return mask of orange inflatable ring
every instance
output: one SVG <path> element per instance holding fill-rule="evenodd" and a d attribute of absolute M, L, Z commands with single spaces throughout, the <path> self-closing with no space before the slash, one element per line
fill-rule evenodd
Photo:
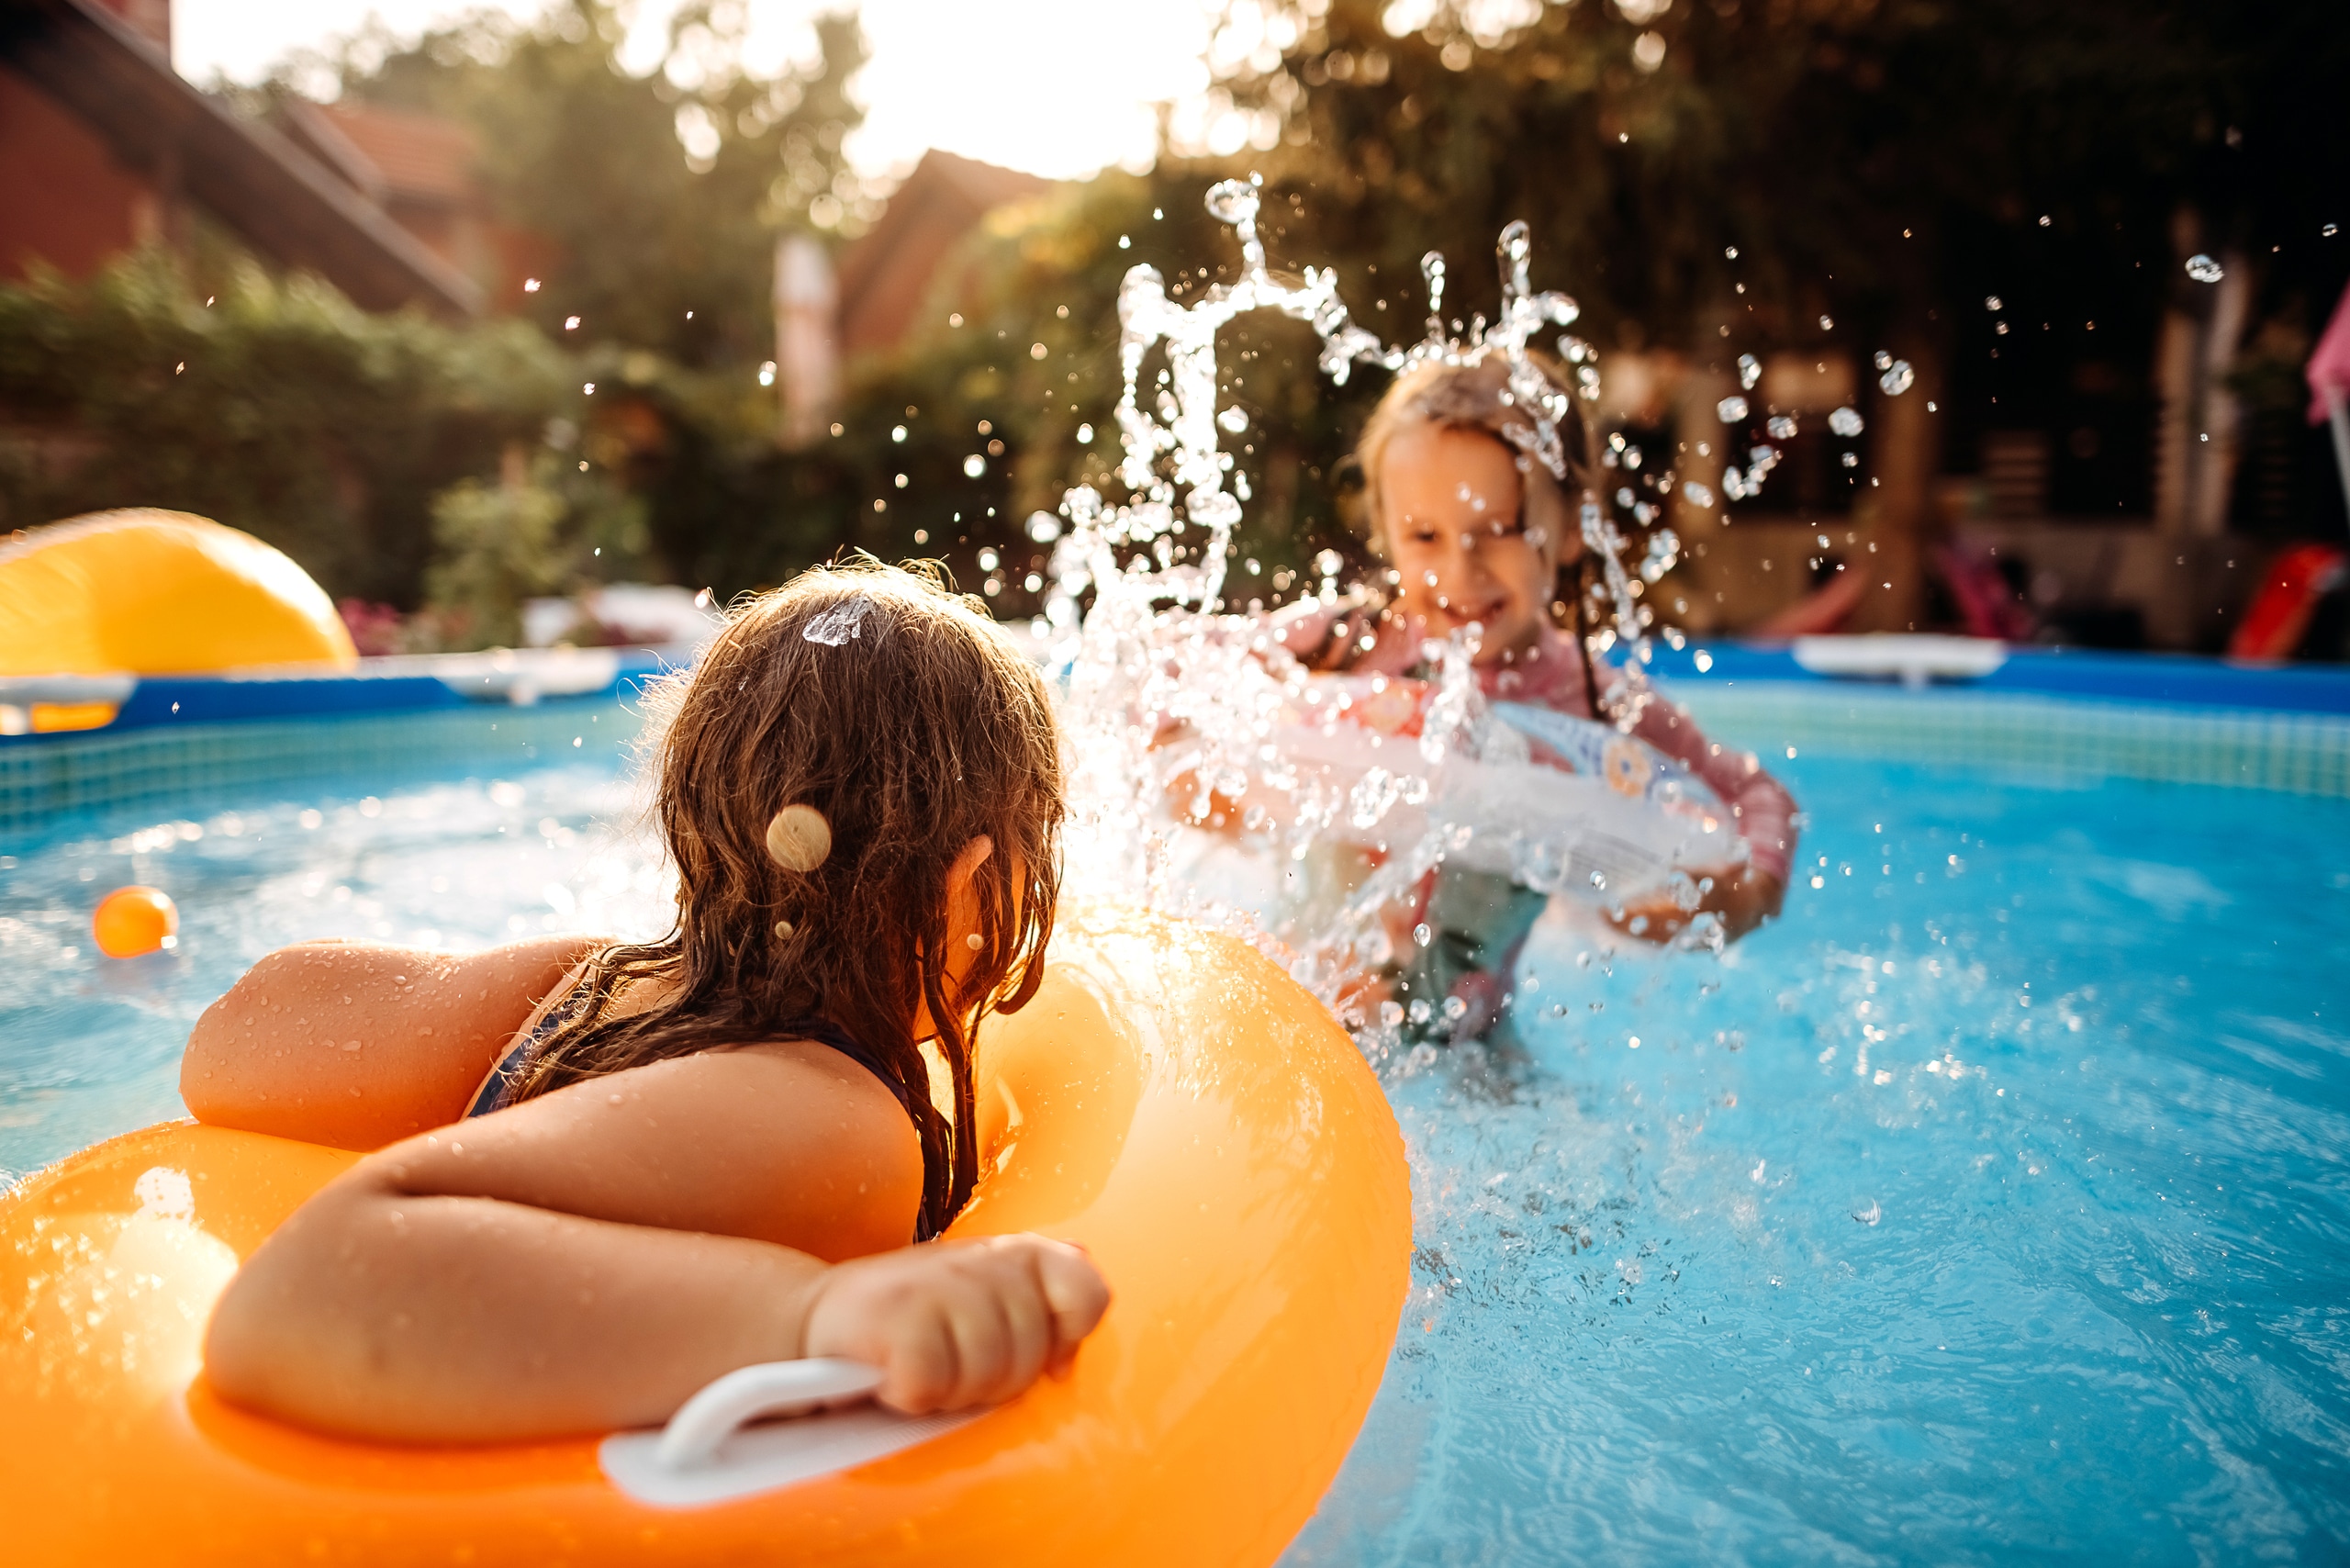
<path fill-rule="evenodd" d="M 326 1439 L 223 1406 L 201 1380 L 197 1348 L 211 1305 L 241 1259 L 310 1193 L 357 1158 L 345 1151 L 180 1122 L 121 1136 L 34 1176 L 0 1204 L 0 1461 L 11 1564 L 363 1562 L 370 1564 L 870 1563 L 1203 1565 L 1270 1563 L 1308 1518 L 1347 1453 L 1382 1377 L 1406 1290 L 1410 1230 L 1407 1173 L 1398 1130 L 1376 1081 L 1327 1013 L 1262 956 L 1236 940 L 1158 917 L 1090 911 L 1065 918 L 1040 994 L 983 1036 L 979 1078 L 984 1177 L 955 1235 L 1034 1230 L 1083 1242 L 1113 1284 L 1115 1303 L 1064 1383 L 1042 1382 L 1020 1399 L 888 1456 L 789 1485 L 699 1506 L 649 1504 L 615 1484 L 600 1454 L 628 1438 L 470 1450 L 397 1449 Z"/>

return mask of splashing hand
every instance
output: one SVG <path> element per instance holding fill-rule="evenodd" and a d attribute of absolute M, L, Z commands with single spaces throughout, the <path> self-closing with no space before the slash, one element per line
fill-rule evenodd
<path fill-rule="evenodd" d="M 1702 914 L 1712 913 L 1719 920 L 1725 938 L 1735 940 L 1779 913 L 1785 891 L 1784 880 L 1754 868 L 1727 867 L 1694 873 L 1699 891 L 1694 905 L 1667 889 L 1624 902 L 1620 913 L 1610 912 L 1605 916 L 1618 931 L 1660 945 L 1672 941 Z"/>

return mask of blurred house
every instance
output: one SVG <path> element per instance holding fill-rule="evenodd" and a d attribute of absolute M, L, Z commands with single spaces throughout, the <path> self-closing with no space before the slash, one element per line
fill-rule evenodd
<path fill-rule="evenodd" d="M 1605 357 L 1599 429 L 1711 498 L 1702 505 L 1680 490 L 1664 505 L 1687 548 L 1687 566 L 1661 587 L 1660 612 L 1693 629 L 1903 630 L 1930 626 L 2086 645 L 2216 650 L 2270 561 L 2312 517 L 2340 516 L 2341 501 L 2319 440 L 2300 425 L 2298 401 L 2276 420 L 2245 395 L 2258 354 L 2293 363 L 2303 348 L 2266 346 L 2247 318 L 2253 265 L 2232 252 L 2189 273 L 2200 237 L 2189 230 L 2172 236 L 2175 286 L 2132 297 L 2113 290 L 2070 297 L 2024 266 L 1991 263 L 1976 286 L 1942 307 L 1950 327 L 1899 346 L 1907 375 L 1894 372 L 1886 348 L 1823 329 L 1817 342 L 1768 355 L 1743 373 L 1665 349 L 1621 349 Z M 1844 573 L 1870 577 L 1867 598 L 1826 591 Z M 1776 459 L 1752 486 L 1752 442 L 1768 439 Z M 1601 454 L 1638 484 L 1620 449 Z M 1834 627 L 1807 622 L 1810 608 L 1834 613 Z"/>
<path fill-rule="evenodd" d="M 823 432 L 840 387 L 842 364 L 867 355 L 886 354 L 903 342 L 925 305 L 957 291 L 957 280 L 943 274 L 959 245 L 991 212 L 1043 195 L 1049 183 L 1038 177 L 932 149 L 891 196 L 878 220 L 833 259 L 819 243 L 804 236 L 787 236 L 778 245 L 776 277 L 778 353 L 784 408 L 783 438 L 787 445 L 802 445 Z"/>
<path fill-rule="evenodd" d="M 382 310 L 413 304 L 451 318 L 478 314 L 487 303 L 462 224 L 440 194 L 413 188 L 442 177 L 431 137 L 409 136 L 414 161 L 396 153 L 397 134 L 379 139 L 380 163 L 347 129 L 342 138 L 375 171 L 373 183 L 269 127 L 249 122 L 178 76 L 170 64 L 170 0 L 8 0 L 0 6 L 0 270 L 19 274 L 36 263 L 80 276 L 139 244 L 184 244 L 196 223 L 214 226 L 267 260 L 320 274 L 363 307 Z"/>
<path fill-rule="evenodd" d="M 289 96 L 279 105 L 278 125 L 286 137 L 440 257 L 485 289 L 492 305 L 507 309 L 520 304 L 524 279 L 549 270 L 554 258 L 544 241 L 498 218 L 478 174 L 478 141 L 471 129 L 440 116 L 359 102 L 319 105 Z"/>
<path fill-rule="evenodd" d="M 842 353 L 849 359 L 892 349 L 904 338 L 918 314 L 942 282 L 941 270 L 961 241 L 996 209 L 1042 195 L 1049 184 L 1039 177 L 931 149 L 890 199 L 878 220 L 841 253 L 837 269 Z"/>

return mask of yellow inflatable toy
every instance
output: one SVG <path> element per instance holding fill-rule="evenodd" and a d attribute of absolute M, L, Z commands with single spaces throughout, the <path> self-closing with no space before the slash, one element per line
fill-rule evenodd
<path fill-rule="evenodd" d="M 977 1417 L 912 1421 L 869 1407 L 736 1428 L 775 1402 L 730 1400 L 729 1385 L 776 1369 L 730 1374 L 690 1403 L 666 1431 L 487 1450 L 391 1449 L 323 1438 L 223 1406 L 201 1381 L 198 1350 L 210 1306 L 242 1257 L 354 1154 L 185 1123 L 117 1137 L 35 1176 L 0 1206 L 0 1477 L 10 1563 L 758 1564 L 942 1563 L 962 1568 L 1196 1568 L 1271 1562 L 1307 1518 L 1347 1453 L 1382 1376 L 1406 1289 L 1411 1226 L 1401 1137 L 1377 1081 L 1328 1014 L 1265 958 L 1235 940 L 1158 918 L 1095 911 L 1065 918 L 1038 997 L 983 1034 L 979 1075 L 983 1180 L 953 1236 L 1034 1230 L 1083 1242 L 1113 1286 L 1116 1300 L 1069 1376 Z M 826 1375 L 849 1362 L 795 1362 L 778 1368 Z"/>
<path fill-rule="evenodd" d="M 26 532 L 0 543 L 0 676 L 196 674 L 266 665 L 322 664 L 349 670 L 358 659 L 352 641 L 327 594 L 288 556 L 249 534 L 200 517 L 152 509 L 95 513 Z"/>

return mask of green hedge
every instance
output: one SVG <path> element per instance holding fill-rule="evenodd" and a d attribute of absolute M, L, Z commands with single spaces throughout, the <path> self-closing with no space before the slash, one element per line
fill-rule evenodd
<path fill-rule="evenodd" d="M 194 511 L 246 530 L 287 551 L 335 595 L 415 606 L 431 543 L 431 498 L 464 477 L 496 475 L 509 443 L 541 444 L 552 421 L 579 420 L 582 379 L 569 358 L 531 326 L 511 320 L 453 328 L 411 312 L 370 316 L 314 278 L 275 279 L 250 263 L 229 262 L 204 283 L 166 254 L 130 254 L 84 283 L 44 274 L 0 289 L 0 524 L 14 530 L 97 509 L 144 504 Z"/>

